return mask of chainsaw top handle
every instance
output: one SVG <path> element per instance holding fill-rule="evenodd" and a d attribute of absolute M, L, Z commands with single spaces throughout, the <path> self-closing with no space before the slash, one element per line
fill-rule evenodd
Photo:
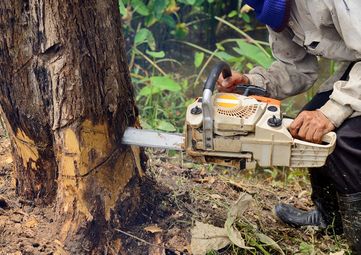
<path fill-rule="evenodd" d="M 223 74 L 223 78 L 225 79 L 232 76 L 232 74 L 230 66 L 225 62 L 221 61 L 214 66 L 209 75 L 204 86 L 203 91 L 208 90 L 213 94 L 217 81 L 221 73 Z M 234 93 L 237 93 L 245 96 L 249 96 L 253 95 L 258 96 L 262 96 L 266 97 L 270 95 L 267 92 L 264 88 L 248 84 L 239 84 L 235 86 Z"/>
<path fill-rule="evenodd" d="M 208 89 L 213 93 L 217 81 L 221 73 L 223 74 L 223 78 L 225 79 L 232 76 L 232 74 L 230 66 L 225 62 L 221 61 L 222 62 L 217 63 L 212 69 L 207 79 L 203 89 L 204 90 Z"/>
<path fill-rule="evenodd" d="M 213 119 L 212 96 L 218 79 L 221 73 L 225 79 L 232 76 L 231 67 L 225 62 L 220 62 L 215 65 L 207 79 L 203 91 L 202 105 L 203 111 L 203 142 L 205 150 L 213 150 Z"/>

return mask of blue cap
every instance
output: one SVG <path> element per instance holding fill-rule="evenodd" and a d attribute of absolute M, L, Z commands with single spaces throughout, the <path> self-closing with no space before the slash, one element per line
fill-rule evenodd
<path fill-rule="evenodd" d="M 256 14 L 256 18 L 261 22 L 269 26 L 276 31 L 281 31 L 286 25 L 289 19 L 290 11 L 290 6 L 289 0 L 244 0 L 245 3 L 250 6 L 254 9 Z"/>

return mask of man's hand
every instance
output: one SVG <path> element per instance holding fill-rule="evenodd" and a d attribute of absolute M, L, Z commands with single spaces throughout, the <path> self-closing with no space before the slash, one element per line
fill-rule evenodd
<path fill-rule="evenodd" d="M 222 73 L 219 77 L 217 83 L 217 88 L 219 92 L 233 92 L 235 88 L 236 85 L 241 84 L 249 84 L 250 82 L 248 78 L 244 75 L 237 72 L 232 71 L 232 76 L 225 79 L 224 79 Z"/>
<path fill-rule="evenodd" d="M 335 127 L 327 117 L 326 118 L 320 110 L 316 110 L 314 111 L 305 111 L 301 112 L 298 116 L 292 123 L 289 128 L 292 135 L 294 137 L 311 142 L 316 143 L 322 143 L 322 137 L 327 133 L 335 129 Z"/>

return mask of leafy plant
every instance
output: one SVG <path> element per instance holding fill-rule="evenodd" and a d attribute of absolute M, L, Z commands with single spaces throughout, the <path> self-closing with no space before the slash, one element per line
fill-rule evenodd
<path fill-rule="evenodd" d="M 236 69 L 250 68 L 255 64 L 260 64 L 266 67 L 270 65 L 272 59 L 268 53 L 258 41 L 250 40 L 250 36 L 227 21 L 223 18 L 210 16 L 226 8 L 227 3 L 219 0 L 150 0 L 146 1 L 136 0 L 119 0 L 119 11 L 123 18 L 123 24 L 128 44 L 129 65 L 133 82 L 136 87 L 138 105 L 140 105 L 142 122 L 144 127 L 169 131 L 181 131 L 183 127 L 186 108 L 193 99 L 187 96 L 195 86 L 199 85 L 205 71 L 213 58 L 224 60 L 234 65 Z M 182 72 L 170 74 L 168 66 L 180 66 L 185 63 L 168 56 L 168 52 L 159 49 L 158 30 L 166 31 L 168 38 L 183 39 L 188 36 L 191 28 L 200 28 L 198 24 L 206 20 L 210 23 L 218 23 L 227 26 L 241 34 L 245 38 L 238 38 L 217 43 L 215 51 L 210 51 L 200 46 L 194 53 L 193 66 L 195 75 L 180 79 Z M 250 26 L 250 16 L 246 13 L 242 12 L 237 15 L 238 11 L 234 10 L 227 15 L 231 19 L 237 16 Z M 233 42 L 231 52 L 226 46 Z M 237 0 L 237 8 L 241 6 Z"/>
<path fill-rule="evenodd" d="M 203 11 L 204 5 L 217 2 L 221 3 L 223 1 L 199 0 L 150 0 L 146 1 L 136 0 L 119 0 L 119 10 L 123 18 L 123 24 L 125 33 L 129 46 L 128 48 L 129 64 L 134 85 L 136 86 L 138 104 L 140 105 L 142 122 L 144 127 L 169 131 L 181 131 L 183 127 L 184 118 L 186 107 L 193 99 L 188 99 L 186 95 L 190 82 L 189 78 L 181 80 L 178 75 L 171 74 L 163 67 L 170 63 L 174 65 L 181 66 L 180 62 L 172 58 L 168 58 L 165 51 L 157 49 L 158 45 L 157 39 L 153 32 L 162 28 L 162 26 L 167 28 L 167 33 L 175 38 L 185 38 L 189 32 L 189 27 L 197 24 L 198 19 L 192 20 L 185 24 L 181 9 L 187 9 L 187 17 L 197 14 L 207 16 Z M 204 60 L 204 52 L 196 52 L 194 60 L 195 70 L 201 67 Z"/>
<path fill-rule="evenodd" d="M 141 106 L 142 125 L 147 128 L 157 129 L 169 132 L 180 131 L 182 130 L 184 117 L 186 110 L 186 106 L 191 102 L 185 99 L 185 92 L 188 88 L 188 84 L 186 80 L 180 83 L 176 81 L 169 76 L 152 76 L 141 81 L 138 81 L 141 88 L 138 93 L 137 99 Z"/>
<path fill-rule="evenodd" d="M 265 68 L 269 68 L 272 63 L 273 63 L 274 59 L 271 55 L 268 43 L 256 40 L 249 36 L 248 34 L 224 19 L 219 17 L 215 17 L 220 23 L 228 27 L 241 35 L 241 38 L 228 38 L 217 43 L 216 44 L 216 49 L 212 51 L 191 42 L 182 42 L 185 44 L 199 51 L 209 55 L 207 61 L 205 61 L 204 65 L 200 70 L 194 83 L 196 87 L 199 83 L 201 77 L 212 59 L 216 58 L 231 64 L 233 69 L 244 73 L 251 69 L 256 65 L 259 65 Z M 195 57 L 199 58 L 199 52 L 197 52 Z M 196 58 L 195 59 L 195 65 L 196 63 Z"/>

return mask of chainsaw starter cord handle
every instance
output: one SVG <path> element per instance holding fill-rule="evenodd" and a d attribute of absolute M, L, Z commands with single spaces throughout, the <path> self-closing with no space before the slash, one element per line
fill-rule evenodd
<path fill-rule="evenodd" d="M 223 78 L 225 79 L 232 76 L 232 74 L 230 66 L 225 62 L 221 61 L 222 62 L 217 63 L 212 69 L 207 79 L 203 90 L 209 89 L 212 93 L 214 91 L 216 84 L 217 81 L 221 73 L 223 74 Z"/>

